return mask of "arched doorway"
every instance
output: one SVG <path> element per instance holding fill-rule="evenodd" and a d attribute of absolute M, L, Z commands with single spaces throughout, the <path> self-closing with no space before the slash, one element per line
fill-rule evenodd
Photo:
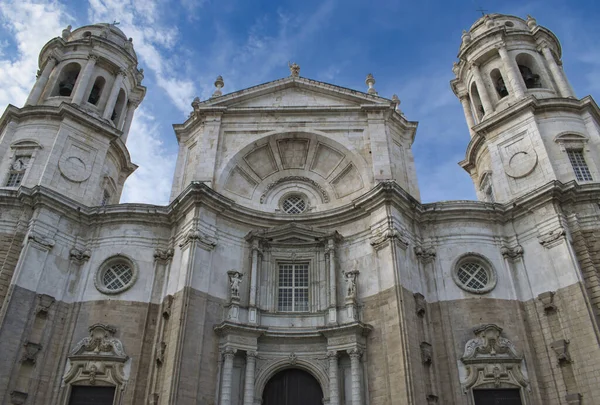
<path fill-rule="evenodd" d="M 323 393 L 319 383 L 312 375 L 305 371 L 297 369 L 286 369 L 274 375 L 267 384 L 263 392 L 263 405 L 322 405 Z"/>

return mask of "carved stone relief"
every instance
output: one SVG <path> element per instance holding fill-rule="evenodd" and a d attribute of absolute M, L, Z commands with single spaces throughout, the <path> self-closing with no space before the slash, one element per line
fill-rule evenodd
<path fill-rule="evenodd" d="M 481 385 L 508 388 L 515 387 L 526 387 L 529 383 L 525 375 L 523 358 L 517 352 L 512 342 L 501 336 L 502 328 L 492 324 L 488 324 L 474 330 L 475 338 L 470 340 L 466 343 L 461 362 L 466 368 L 464 378 L 461 382 L 466 393 L 471 388 Z"/>

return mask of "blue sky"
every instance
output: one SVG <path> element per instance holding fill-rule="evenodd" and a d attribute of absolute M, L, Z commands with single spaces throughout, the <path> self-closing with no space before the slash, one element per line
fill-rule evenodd
<path fill-rule="evenodd" d="M 9 103 L 19 106 L 23 104 L 35 78 L 38 52 L 46 41 L 55 36 L 69 23 L 75 27 L 91 23 L 120 21 L 119 27 L 133 39 L 141 67 L 145 70 L 147 95 L 135 118 L 128 144 L 133 159 L 140 167 L 127 182 L 121 202 L 167 203 L 176 156 L 177 144 L 171 125 L 183 122 L 191 110 L 192 97 L 208 98 L 214 89 L 213 82 L 217 75 L 223 75 L 226 93 L 289 75 L 287 61 L 296 61 L 301 67 L 301 76 L 364 91 L 366 73 L 372 73 L 377 81 L 375 87 L 381 95 L 389 98 L 396 92 L 402 101 L 401 108 L 409 120 L 420 122 L 413 148 L 423 202 L 476 198 L 470 177 L 457 164 L 463 157 L 469 137 L 461 106 L 449 87 L 461 35 L 480 15 L 477 8 L 524 17 L 530 14 L 556 34 L 562 42 L 564 67 L 578 97 L 600 92 L 600 3 L 589 0 L 495 1 L 491 0 L 433 1 L 323 0 L 283 1 L 215 0 L 97 0 L 81 1 L 1 0 L 0 7 L 0 109 Z"/>

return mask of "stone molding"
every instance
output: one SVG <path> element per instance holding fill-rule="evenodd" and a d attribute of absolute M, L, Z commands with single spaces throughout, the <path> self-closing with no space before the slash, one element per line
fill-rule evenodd
<path fill-rule="evenodd" d="M 461 362 L 466 368 L 466 378 L 461 381 L 465 393 L 478 385 L 492 385 L 497 388 L 524 387 L 530 385 L 523 371 L 524 363 L 522 356 L 518 354 L 516 348 L 510 340 L 501 336 L 502 328 L 492 324 L 486 324 L 474 330 L 475 338 L 470 340 L 466 343 Z"/>
<path fill-rule="evenodd" d="M 403 249 L 407 248 L 409 244 L 409 239 L 407 234 L 405 230 L 393 225 L 383 230 L 379 229 L 375 234 L 370 237 L 370 243 L 376 251 L 380 250 L 386 247 L 392 241 L 397 242 L 399 246 Z"/>
<path fill-rule="evenodd" d="M 197 229 L 191 229 L 185 234 L 183 239 L 179 246 L 181 248 L 185 248 L 189 243 L 196 242 L 202 248 L 206 250 L 212 250 L 216 247 L 217 242 L 207 235 Z"/>
<path fill-rule="evenodd" d="M 500 250 L 502 255 L 505 259 L 511 259 L 513 260 L 519 258 L 523 256 L 524 250 L 522 246 L 518 245 L 510 247 L 506 245 L 503 245 Z"/>
<path fill-rule="evenodd" d="M 539 235 L 538 236 L 538 240 L 541 245 L 549 249 L 554 247 L 562 243 L 566 234 L 566 230 L 560 226 L 550 231 Z"/>
<path fill-rule="evenodd" d="M 81 265 L 82 264 L 90 259 L 91 255 L 91 251 L 89 249 L 81 250 L 76 248 L 72 248 L 69 255 L 70 259 L 75 262 Z"/>
<path fill-rule="evenodd" d="M 34 231 L 30 231 L 28 235 L 28 241 L 33 242 L 35 246 L 43 250 L 50 250 L 55 246 L 55 241 L 52 239 L 42 235 Z"/>
<path fill-rule="evenodd" d="M 415 246 L 414 248 L 415 254 L 419 260 L 421 260 L 423 263 L 427 263 L 435 259 L 437 254 L 435 248 L 432 246 Z"/>
<path fill-rule="evenodd" d="M 166 262 L 167 262 L 172 259 L 174 253 L 173 249 L 168 248 L 166 249 L 156 248 L 153 255 L 155 261 Z"/>
<path fill-rule="evenodd" d="M 301 176 L 287 176 L 268 184 L 265 189 L 260 198 L 260 203 L 263 204 L 269 192 L 275 187 L 280 184 L 288 182 L 301 182 L 306 183 L 314 187 L 318 191 L 322 198 L 322 202 L 326 203 L 330 202 L 330 198 L 328 192 L 320 185 L 315 181 L 307 177 Z"/>

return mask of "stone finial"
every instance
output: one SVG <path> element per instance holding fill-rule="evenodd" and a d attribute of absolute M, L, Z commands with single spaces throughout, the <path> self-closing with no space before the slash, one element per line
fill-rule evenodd
<path fill-rule="evenodd" d="M 61 36 L 63 40 L 67 41 L 71 33 L 72 26 L 70 25 L 69 25 L 64 29 L 63 28 L 62 32 Z"/>
<path fill-rule="evenodd" d="M 529 15 L 528 14 L 526 22 L 530 30 L 534 30 L 537 26 L 537 22 L 536 19 Z"/>
<path fill-rule="evenodd" d="M 290 76 L 293 77 L 299 77 L 300 67 L 297 63 L 293 62 L 295 63 L 288 62 L 288 66 L 290 70 Z"/>
<path fill-rule="evenodd" d="M 395 110 L 401 114 L 402 114 L 402 110 L 401 112 L 400 107 L 401 102 L 397 94 L 393 94 L 392 99 L 392 101 L 395 105 Z"/>
<path fill-rule="evenodd" d="M 195 97 L 192 102 L 191 105 L 192 106 L 194 110 L 198 108 L 199 108 L 200 103 L 200 99 L 199 97 Z"/>
<path fill-rule="evenodd" d="M 471 37 L 470 33 L 465 30 L 463 30 L 461 38 L 462 38 L 462 44 L 465 45 L 469 44 L 470 43 L 472 38 Z"/>
<path fill-rule="evenodd" d="M 365 83 L 368 87 L 368 94 L 378 95 L 376 94 L 378 94 L 374 87 L 373 87 L 376 82 L 375 79 L 371 73 L 369 73 L 366 78 Z"/>
<path fill-rule="evenodd" d="M 224 86 L 224 81 L 222 77 L 222 76 L 219 75 L 214 83 L 216 89 L 212 95 L 212 97 L 218 97 L 222 95 L 222 91 L 221 90 Z"/>

